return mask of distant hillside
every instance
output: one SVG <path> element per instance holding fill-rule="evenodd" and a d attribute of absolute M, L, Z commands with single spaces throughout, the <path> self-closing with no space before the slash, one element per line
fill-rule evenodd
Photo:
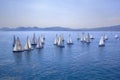
<path fill-rule="evenodd" d="M 120 25 L 116 25 L 116 26 L 104 27 L 95 28 L 89 29 L 87 30 L 98 31 L 120 31 Z"/>
<path fill-rule="evenodd" d="M 21 27 L 13 28 L 9 28 L 5 27 L 7 28 L 1 28 L 0 30 L 5 31 L 71 31 L 75 29 L 61 27 L 49 27 L 45 28 L 33 27 Z"/>
<path fill-rule="evenodd" d="M 120 25 L 115 25 L 117 26 L 103 27 L 96 28 L 82 29 L 84 28 L 78 29 L 67 28 L 61 27 L 56 26 L 58 27 L 55 27 L 41 28 L 37 27 L 20 27 L 14 28 L 10 28 L 4 27 L 6 28 L 0 28 L 1 31 L 120 31 Z"/>

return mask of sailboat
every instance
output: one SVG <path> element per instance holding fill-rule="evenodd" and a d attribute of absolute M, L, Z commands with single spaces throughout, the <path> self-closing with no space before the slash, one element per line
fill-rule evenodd
<path fill-rule="evenodd" d="M 64 35 L 63 34 L 59 35 L 61 36 L 61 40 L 64 41 Z"/>
<path fill-rule="evenodd" d="M 13 52 L 23 52 L 21 44 L 19 37 L 18 36 L 15 42 L 15 44 L 13 48 Z"/>
<path fill-rule="evenodd" d="M 104 36 L 104 40 L 108 40 L 108 37 L 105 33 Z"/>
<path fill-rule="evenodd" d="M 45 41 L 45 36 L 43 34 L 43 38 Z"/>
<path fill-rule="evenodd" d="M 64 45 L 64 43 L 62 39 L 60 35 L 58 43 L 58 47 L 62 48 L 66 47 Z"/>
<path fill-rule="evenodd" d="M 33 36 L 32 45 L 36 45 L 37 43 L 36 37 L 34 32 Z"/>
<path fill-rule="evenodd" d="M 104 40 L 103 36 L 102 36 L 99 42 L 99 47 L 105 46 Z"/>
<path fill-rule="evenodd" d="M 29 38 L 28 36 L 25 44 L 24 49 L 26 51 L 32 50 L 32 48 L 31 43 Z"/>
<path fill-rule="evenodd" d="M 41 42 L 43 45 L 44 43 L 44 39 L 43 35 L 40 36 Z"/>
<path fill-rule="evenodd" d="M 78 40 L 80 40 L 80 36 L 78 32 L 77 39 Z"/>
<path fill-rule="evenodd" d="M 85 42 L 86 41 L 86 37 L 84 33 L 82 33 L 81 40 L 81 42 Z"/>
<path fill-rule="evenodd" d="M 54 42 L 54 45 L 58 45 L 59 38 L 57 34 L 56 35 Z"/>
<path fill-rule="evenodd" d="M 117 39 L 120 37 L 116 34 L 115 37 Z"/>
<path fill-rule="evenodd" d="M 90 39 L 94 39 L 93 35 L 90 35 Z"/>
<path fill-rule="evenodd" d="M 88 35 L 86 37 L 86 43 L 90 43 L 90 36 L 88 32 Z"/>
<path fill-rule="evenodd" d="M 43 48 L 43 43 L 42 45 L 41 37 L 39 37 L 38 40 L 36 47 L 36 48 L 40 49 Z"/>
<path fill-rule="evenodd" d="M 16 38 L 14 34 L 13 39 L 13 47 L 14 47 L 16 42 Z"/>
<path fill-rule="evenodd" d="M 73 44 L 73 43 L 70 33 L 69 36 L 67 43 L 69 45 Z"/>

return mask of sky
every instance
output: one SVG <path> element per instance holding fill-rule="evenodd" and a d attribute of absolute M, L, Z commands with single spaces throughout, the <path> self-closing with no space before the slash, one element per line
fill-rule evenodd
<path fill-rule="evenodd" d="M 16 27 L 23 26 L 30 27 L 28 26 L 35 27 L 33 26 L 44 27 L 59 26 L 73 28 L 89 28 L 102 27 L 106 26 L 119 25 L 120 23 L 120 0 L 0 0 L 0 27 Z"/>

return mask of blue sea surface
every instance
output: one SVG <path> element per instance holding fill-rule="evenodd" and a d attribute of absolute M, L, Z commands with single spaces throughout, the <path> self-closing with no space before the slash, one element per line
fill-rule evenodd
<path fill-rule="evenodd" d="M 84 33 L 89 33 L 93 35 L 94 35 L 95 39 L 91 41 L 89 45 L 85 43 L 81 43 L 81 42 L 77 40 L 77 35 L 79 32 L 81 37 L 82 31 L 1 31 L 0 34 L 0 80 L 120 80 L 120 40 L 114 38 L 114 35 L 117 34 L 120 36 L 120 32 L 106 32 L 98 31 L 100 32 L 95 31 L 91 31 L 91 32 L 87 31 Z M 42 34 L 46 35 L 45 36 L 45 41 L 44 48 L 42 49 L 35 49 L 31 51 L 27 51 L 19 53 L 14 53 L 12 52 L 13 46 L 12 48 L 13 40 L 13 35 L 15 35 L 19 37 L 23 48 L 26 41 L 27 36 L 29 36 L 32 41 L 33 33 L 35 33 L 37 38 Z M 56 36 L 56 33 L 59 34 L 63 33 L 64 35 L 65 40 L 64 45 L 65 43 L 65 48 L 60 48 L 56 46 L 53 45 L 55 36 Z M 108 39 L 105 43 L 105 47 L 98 47 L 98 45 L 100 38 L 104 33 L 108 35 Z M 71 34 L 73 41 L 74 45 L 67 45 L 67 41 L 69 33 L 70 34 Z"/>

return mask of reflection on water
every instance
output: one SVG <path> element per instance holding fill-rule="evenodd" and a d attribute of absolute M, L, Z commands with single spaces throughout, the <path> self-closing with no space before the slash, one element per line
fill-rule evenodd
<path fill-rule="evenodd" d="M 14 58 L 16 63 L 19 64 L 22 62 L 22 56 L 23 52 L 18 52 L 20 53 L 13 53 Z"/>
<path fill-rule="evenodd" d="M 30 51 L 25 51 L 24 53 L 26 61 L 29 63 L 31 60 L 31 56 L 32 52 Z"/>
<path fill-rule="evenodd" d="M 98 50 L 99 50 L 99 54 L 105 53 L 104 52 L 104 47 L 99 47 Z"/>

